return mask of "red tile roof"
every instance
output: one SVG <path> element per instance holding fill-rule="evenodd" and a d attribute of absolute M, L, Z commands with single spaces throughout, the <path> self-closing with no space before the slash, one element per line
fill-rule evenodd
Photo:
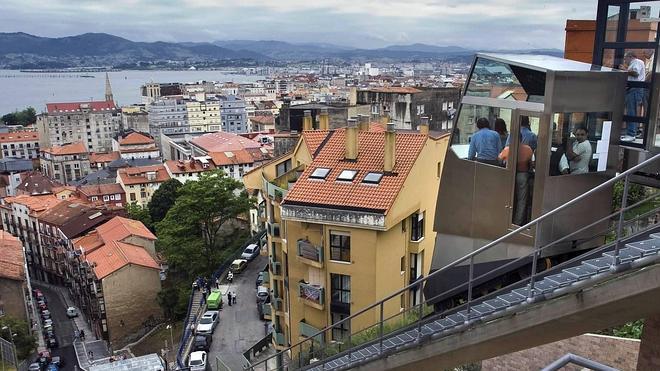
<path fill-rule="evenodd" d="M 114 152 L 109 152 L 105 153 L 101 152 L 97 153 L 90 153 L 89 158 L 90 163 L 102 163 L 111 162 L 120 158 L 120 153 L 117 151 L 112 151 Z"/>
<path fill-rule="evenodd" d="M 378 185 L 368 184 L 363 184 L 362 181 L 368 172 L 384 172 L 384 144 L 385 132 L 359 132 L 358 156 L 356 161 L 345 161 L 345 129 L 337 129 L 329 138 L 289 192 L 284 199 L 283 204 L 316 205 L 337 208 L 367 210 L 386 213 L 394 202 L 406 178 L 423 147 L 428 139 L 426 135 L 412 132 L 397 132 L 395 137 L 396 147 L 396 161 L 393 173 L 384 175 Z M 337 176 L 345 169 L 358 170 L 358 172 L 352 182 L 336 181 Z M 318 180 L 310 179 L 310 175 L 318 166 L 331 169 L 325 180 Z M 324 133 L 329 136 L 332 131 Z"/>
<path fill-rule="evenodd" d="M 76 112 L 80 112 L 84 109 L 88 109 L 93 112 L 98 112 L 109 111 L 117 109 L 114 102 L 100 101 L 92 101 L 88 102 L 82 102 L 60 103 L 47 103 L 47 110 L 49 114 L 59 113 Z"/>
<path fill-rule="evenodd" d="M 191 141 L 194 145 L 198 146 L 208 152 L 215 152 L 236 151 L 247 148 L 260 148 L 261 144 L 253 140 L 235 134 L 224 132 L 216 132 L 202 135 L 196 138 Z"/>
<path fill-rule="evenodd" d="M 253 148 L 233 151 L 219 152 L 209 152 L 208 154 L 212 159 L 213 163 L 218 167 L 223 166 L 243 164 L 252 164 L 256 162 L 261 162 L 269 160 L 272 157 L 269 151 L 263 152 L 262 148 Z"/>
<path fill-rule="evenodd" d="M 388 93 L 409 94 L 418 93 L 424 91 L 413 87 L 395 87 L 391 86 L 389 87 L 372 87 L 364 89 L 363 91 L 366 91 L 382 93 Z"/>
<path fill-rule="evenodd" d="M 150 137 L 141 133 L 133 132 L 118 141 L 120 145 L 134 145 L 153 144 L 156 142 Z"/>
<path fill-rule="evenodd" d="M 273 125 L 275 124 L 275 120 L 274 116 L 270 115 L 266 116 L 267 115 L 261 115 L 257 116 L 254 116 L 249 118 L 251 122 L 260 123 L 258 124 L 267 125 Z"/>
<path fill-rule="evenodd" d="M 128 185 L 152 183 L 161 183 L 167 181 L 170 177 L 165 168 L 164 165 L 152 165 L 148 166 L 142 166 L 118 169 L 118 174 L 124 185 Z M 156 172 L 156 177 L 153 179 L 147 179 L 147 172 Z"/>
<path fill-rule="evenodd" d="M 0 278 L 4 278 L 8 279 L 21 281 L 25 280 L 24 261 L 23 247 L 19 239 L 7 232 L 0 230 Z"/>
<path fill-rule="evenodd" d="M 29 131 L 20 132 L 4 133 L 0 134 L 0 143 L 24 142 L 38 142 L 39 137 L 37 132 Z"/>
<path fill-rule="evenodd" d="M 79 186 L 78 191 L 87 197 L 94 196 L 98 196 L 114 194 L 124 194 L 124 191 L 120 184 L 116 183 L 109 184 L 103 184 L 91 185 Z"/>
<path fill-rule="evenodd" d="M 94 272 L 98 279 L 102 279 L 128 265 L 133 264 L 158 270 L 161 268 L 143 247 L 116 241 L 111 241 L 95 249 L 86 255 L 86 259 L 94 266 Z"/>
<path fill-rule="evenodd" d="M 142 237 L 151 240 L 155 240 L 156 236 L 139 221 L 117 216 L 95 229 L 104 241 L 116 240 L 120 241 L 129 236 L 133 235 Z"/>
<path fill-rule="evenodd" d="M 39 213 L 45 211 L 63 201 L 57 198 L 52 194 L 48 194 L 44 195 L 23 195 L 8 197 L 4 197 L 5 205 L 15 203 L 23 205 L 29 208 L 31 212 Z"/>
<path fill-rule="evenodd" d="M 304 142 L 306 145 L 310 154 L 313 155 L 317 150 L 323 141 L 328 137 L 329 131 L 313 130 L 309 131 L 303 131 Z"/>
<path fill-rule="evenodd" d="M 216 167 L 210 157 L 207 161 L 207 167 L 204 167 L 203 163 L 198 160 L 187 160 L 183 161 L 179 160 L 169 160 L 165 162 L 165 166 L 169 169 L 172 174 L 196 173 L 208 171 L 215 169 Z"/>
<path fill-rule="evenodd" d="M 87 153 L 87 149 L 82 142 L 77 142 L 73 143 L 67 144 L 60 146 L 55 145 L 55 146 L 44 148 L 41 151 L 45 153 L 49 153 L 53 155 L 69 155 Z"/>

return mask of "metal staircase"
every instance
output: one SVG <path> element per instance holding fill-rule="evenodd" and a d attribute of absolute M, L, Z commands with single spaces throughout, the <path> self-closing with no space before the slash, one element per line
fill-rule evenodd
<path fill-rule="evenodd" d="M 461 258 L 341 321 L 294 345 L 279 354 L 252 366 L 252 370 L 339 370 L 359 367 L 413 349 L 419 350 L 427 344 L 452 335 L 478 328 L 482 324 L 526 310 L 533 311 L 536 305 L 583 290 L 641 269 L 660 261 L 660 224 L 655 224 L 660 210 L 660 192 L 655 190 L 642 200 L 628 206 L 629 179 L 640 170 L 660 160 L 660 155 L 656 155 L 569 202 Z M 505 241 L 512 241 L 531 230 L 540 231 L 540 222 L 554 216 L 578 202 L 586 202 L 597 192 L 608 190 L 618 181 L 623 181 L 622 202 L 618 210 L 609 215 L 594 221 L 555 241 L 542 245 L 536 243 L 529 254 L 475 277 L 474 266 L 480 255 L 496 249 Z M 427 298 L 421 303 L 409 309 L 387 317 L 387 308 L 398 302 L 401 294 L 412 289 L 421 289 L 425 281 L 443 271 L 460 264 L 469 266 L 469 273 L 462 287 L 467 296 L 461 305 L 437 314 L 429 304 L 436 298 Z M 544 251 L 560 243 L 571 241 L 573 236 L 603 226 L 593 238 L 599 247 L 586 251 L 555 267 L 541 271 L 537 264 Z M 520 281 L 491 293 L 477 292 L 480 283 L 507 267 L 525 259 L 532 262 L 529 276 Z M 349 334 L 340 342 L 320 342 L 316 339 L 331 339 L 332 330 L 347 321 L 361 324 L 360 330 Z"/>

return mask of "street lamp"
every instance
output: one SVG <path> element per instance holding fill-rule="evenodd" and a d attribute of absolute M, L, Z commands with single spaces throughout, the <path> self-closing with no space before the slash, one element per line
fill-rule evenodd
<path fill-rule="evenodd" d="M 170 330 L 170 348 L 173 349 L 174 349 L 173 338 L 173 325 L 169 324 L 165 328 Z"/>
<path fill-rule="evenodd" d="M 10 326 L 5 324 L 2 328 L 3 332 L 5 330 L 9 330 L 9 333 L 10 341 L 12 345 L 12 352 L 15 364 L 18 366 L 18 362 L 16 354 L 16 347 L 13 338 L 15 335 L 12 331 Z M 3 358 L 3 370 L 4 368 L 4 356 Z"/>

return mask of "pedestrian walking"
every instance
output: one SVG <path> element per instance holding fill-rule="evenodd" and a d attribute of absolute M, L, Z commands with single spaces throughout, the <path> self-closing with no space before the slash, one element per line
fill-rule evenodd
<path fill-rule="evenodd" d="M 230 306 L 232 306 L 232 296 L 231 292 L 227 292 L 228 304 Z"/>
<path fill-rule="evenodd" d="M 220 281 L 219 277 L 218 279 L 217 277 L 215 281 L 216 287 L 218 289 L 219 289 Z"/>
<path fill-rule="evenodd" d="M 88 351 L 88 357 L 91 361 L 93 358 L 93 351 L 89 350 L 91 351 Z"/>
<path fill-rule="evenodd" d="M 79 336 L 82 341 L 86 340 L 85 339 L 85 335 L 84 330 L 81 329 L 79 333 Z"/>
<path fill-rule="evenodd" d="M 78 330 L 74 330 L 74 339 L 73 337 L 74 343 L 79 337 L 79 332 Z"/>
<path fill-rule="evenodd" d="M 232 295 L 233 304 L 236 304 L 236 294 L 235 291 Z"/>

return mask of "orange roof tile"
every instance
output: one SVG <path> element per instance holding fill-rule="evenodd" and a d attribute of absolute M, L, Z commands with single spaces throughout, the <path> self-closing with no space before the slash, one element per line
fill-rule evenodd
<path fill-rule="evenodd" d="M 94 230 L 86 235 L 79 238 L 73 240 L 73 244 L 76 249 L 80 247 L 84 248 L 86 254 L 105 244 L 96 230 Z M 84 259 L 84 256 L 81 256 L 81 259 Z"/>
<path fill-rule="evenodd" d="M 170 177 L 166 170 L 164 165 L 151 165 L 147 166 L 142 166 L 118 169 L 118 174 L 125 185 L 129 185 L 149 183 L 161 183 L 167 181 Z M 156 171 L 156 177 L 152 179 L 147 179 L 147 173 Z"/>
<path fill-rule="evenodd" d="M 91 252 L 86 254 L 86 258 L 90 263 L 94 263 L 94 272 L 98 279 L 102 279 L 128 265 L 133 264 L 158 270 L 161 268 L 144 248 L 130 244 L 117 241 L 111 241 L 96 249 Z"/>
<path fill-rule="evenodd" d="M 216 167 L 213 161 L 207 161 L 207 165 L 205 168 L 203 163 L 198 160 L 187 160 L 183 161 L 179 160 L 169 160 L 165 162 L 165 166 L 169 169 L 172 174 L 196 173 L 214 170 Z"/>
<path fill-rule="evenodd" d="M 260 149 L 262 148 L 251 148 L 232 151 L 216 152 L 209 152 L 208 154 L 216 166 L 224 166 L 236 164 L 251 164 L 255 162 L 260 162 L 269 160 L 271 157 L 270 153 L 266 151 L 265 153 Z"/>
<path fill-rule="evenodd" d="M 4 198 L 5 204 L 10 204 L 15 203 L 23 205 L 29 208 L 31 212 L 39 213 L 44 211 L 56 205 L 62 201 L 52 194 L 47 194 L 45 195 L 21 195 L 8 197 Z"/>
<path fill-rule="evenodd" d="M 111 162 L 120 158 L 120 153 L 117 151 L 111 151 L 113 152 L 102 153 L 104 152 L 94 153 L 90 153 L 89 158 L 90 163 L 100 163 Z"/>
<path fill-rule="evenodd" d="M 91 185 L 79 186 L 78 191 L 87 197 L 92 196 L 97 196 L 113 194 L 124 194 L 124 191 L 120 184 L 116 183 L 109 184 L 103 184 Z"/>
<path fill-rule="evenodd" d="M 152 138 L 148 136 L 141 133 L 136 132 L 132 132 L 127 136 L 123 138 L 118 141 L 120 145 L 136 145 L 149 144 L 153 144 L 156 142 Z"/>
<path fill-rule="evenodd" d="M 338 208 L 368 210 L 386 213 L 394 202 L 406 178 L 423 147 L 428 139 L 426 135 L 412 132 L 397 132 L 395 137 L 396 147 L 396 160 L 393 174 L 385 174 L 378 185 L 368 184 L 363 184 L 362 181 L 368 172 L 384 172 L 384 143 L 385 133 L 365 131 L 359 133 L 358 155 L 356 161 L 345 161 L 345 129 L 337 129 L 327 141 L 285 197 L 283 204 L 315 205 Z M 325 180 L 318 180 L 310 179 L 310 175 L 318 166 L 331 169 Z M 357 170 L 355 178 L 350 182 L 335 180 L 341 171 L 346 169 Z"/>
<path fill-rule="evenodd" d="M 317 150 L 321 144 L 327 137 L 329 132 L 328 131 L 314 130 L 309 131 L 303 131 L 303 137 L 306 145 L 310 154 L 313 155 Z"/>
<path fill-rule="evenodd" d="M 7 232 L 0 230 L 0 278 L 4 278 L 21 281 L 25 280 L 24 261 L 23 247 L 19 239 Z"/>
<path fill-rule="evenodd" d="M 38 142 L 39 138 L 38 133 L 33 131 L 26 131 L 20 132 L 21 131 L 17 132 L 5 133 L 0 134 L 0 143 L 23 142 Z"/>
<path fill-rule="evenodd" d="M 202 135 L 196 138 L 191 141 L 194 145 L 198 146 L 208 152 L 215 152 L 236 151 L 247 148 L 260 148 L 261 144 L 253 140 L 235 134 L 224 132 L 215 132 Z"/>
<path fill-rule="evenodd" d="M 116 217 L 96 228 L 99 235 L 107 244 L 108 241 L 115 240 L 120 241 L 129 236 L 133 235 L 142 237 L 151 240 L 156 240 L 156 236 L 139 221 L 117 216 Z"/>
<path fill-rule="evenodd" d="M 54 146 L 42 149 L 41 151 L 47 153 L 54 155 L 69 155 L 76 154 L 87 153 L 87 150 L 85 146 L 82 142 L 77 142 L 73 143 L 67 144 L 60 146 Z"/>

